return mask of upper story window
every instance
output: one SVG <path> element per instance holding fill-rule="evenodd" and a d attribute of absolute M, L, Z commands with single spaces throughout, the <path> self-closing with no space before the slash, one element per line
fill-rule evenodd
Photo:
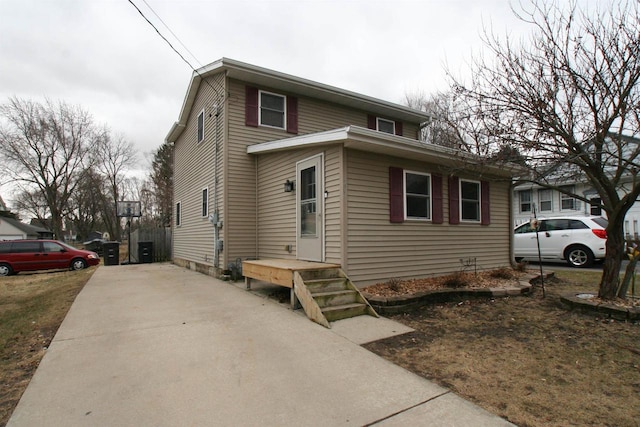
<path fill-rule="evenodd" d="M 431 178 L 429 174 L 405 171 L 404 177 L 405 199 L 405 217 L 408 219 L 431 219 Z"/>
<path fill-rule="evenodd" d="M 399 136 L 403 136 L 403 123 L 400 121 L 395 121 L 379 117 L 369 114 L 367 118 L 367 127 L 370 129 L 395 135 Z"/>
<path fill-rule="evenodd" d="M 177 202 L 176 205 L 176 212 L 175 216 L 176 226 L 180 226 L 181 224 L 181 202 Z"/>
<path fill-rule="evenodd" d="M 290 95 L 286 96 L 259 90 L 258 88 L 250 86 L 245 86 L 245 125 L 253 127 L 263 126 L 278 129 L 286 130 L 287 133 L 298 134 L 298 98 Z"/>
<path fill-rule="evenodd" d="M 561 210 L 576 210 L 576 199 L 566 194 L 561 192 L 560 195 L 560 204 Z M 565 186 L 560 188 L 564 189 L 562 190 L 572 193 L 574 192 L 574 186 Z"/>
<path fill-rule="evenodd" d="M 518 191 L 519 195 L 520 213 L 524 213 L 533 211 L 532 210 L 531 195 L 532 194 L 531 190 Z"/>
<path fill-rule="evenodd" d="M 395 122 L 393 121 L 380 118 L 376 118 L 376 128 L 378 131 L 385 132 L 391 134 L 395 134 Z"/>
<path fill-rule="evenodd" d="M 203 141 L 204 137 L 204 109 L 203 109 L 198 116 L 197 121 L 197 142 L 199 143 Z"/>
<path fill-rule="evenodd" d="M 262 91 L 260 91 L 259 101 L 260 125 L 261 125 L 285 129 L 286 117 L 286 97 L 281 95 Z"/>
<path fill-rule="evenodd" d="M 542 189 L 538 190 L 539 208 L 541 212 L 548 212 L 552 211 L 552 191 L 549 189 Z"/>
<path fill-rule="evenodd" d="M 460 198 L 461 220 L 466 221 L 479 222 L 481 218 L 480 217 L 480 182 L 474 181 L 469 181 L 460 179 Z"/>

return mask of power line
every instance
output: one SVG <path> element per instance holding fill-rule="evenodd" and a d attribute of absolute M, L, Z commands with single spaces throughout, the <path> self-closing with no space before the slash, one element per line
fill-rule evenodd
<path fill-rule="evenodd" d="M 135 4 L 132 0 L 128 0 L 129 2 L 156 32 L 171 48 L 192 70 L 195 74 L 199 76 L 205 84 L 215 91 L 214 93 L 218 94 L 218 89 L 213 86 L 208 80 L 204 78 L 200 72 L 196 69 L 193 66 L 162 34 L 159 30 L 144 14 Z M 189 50 L 177 37 L 151 8 L 147 3 L 146 0 L 142 0 L 152 11 L 165 26 L 183 46 L 191 55 L 195 60 L 199 62 L 195 56 Z M 223 101 L 225 99 L 224 90 L 222 87 L 223 96 L 222 94 Z"/>
<path fill-rule="evenodd" d="M 180 39 L 162 19 L 149 4 L 146 0 L 142 0 L 145 4 L 158 19 L 180 44 L 192 57 L 201 67 L 203 65 L 202 64 L 197 58 Z"/>
<path fill-rule="evenodd" d="M 152 27 L 157 33 L 171 48 L 175 53 L 179 55 L 182 60 L 194 71 L 197 71 L 190 62 L 170 43 L 168 39 L 163 36 L 162 34 L 155 26 L 133 2 L 132 0 L 128 0 L 129 2 L 139 13 Z"/>

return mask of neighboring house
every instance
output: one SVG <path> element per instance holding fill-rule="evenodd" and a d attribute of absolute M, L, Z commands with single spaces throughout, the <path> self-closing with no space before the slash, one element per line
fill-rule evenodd
<path fill-rule="evenodd" d="M 571 193 L 585 197 L 591 203 L 586 203 L 557 190 L 546 188 L 536 184 L 527 183 L 515 186 L 513 192 L 514 227 L 532 219 L 534 207 L 537 217 L 553 217 L 569 215 L 596 215 L 606 217 L 606 213 L 601 207 L 601 200 L 596 190 L 586 179 L 582 180 L 571 178 L 570 180 L 557 178 L 557 180 L 550 180 L 551 185 L 563 182 L 560 187 Z M 625 234 L 628 239 L 639 239 L 640 203 L 636 202 L 627 213 L 624 226 Z M 632 137 L 624 137 L 627 150 L 635 150 L 640 140 Z M 626 191 L 626 187 L 631 185 L 635 178 L 630 175 L 622 178 L 623 186 L 618 192 L 622 195 Z"/>
<path fill-rule="evenodd" d="M 165 141 L 175 144 L 173 257 L 176 264 L 215 275 L 241 260 L 271 258 L 339 263 L 358 287 L 393 278 L 423 277 L 460 271 L 470 258 L 475 258 L 479 270 L 509 265 L 511 228 L 510 205 L 511 172 L 503 167 L 480 166 L 479 158 L 417 140 L 422 126 L 431 119 L 427 114 L 402 106 L 286 74 L 224 58 L 194 72 L 177 122 L 171 128 Z"/>
<path fill-rule="evenodd" d="M 0 240 L 34 239 L 49 239 L 53 237 L 53 233 L 50 231 L 40 227 L 36 227 L 11 218 L 0 217 Z"/>

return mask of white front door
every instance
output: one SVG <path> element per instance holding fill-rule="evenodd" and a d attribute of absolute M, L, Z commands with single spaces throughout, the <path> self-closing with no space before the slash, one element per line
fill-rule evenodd
<path fill-rule="evenodd" d="M 323 179 L 323 155 L 318 155 L 311 158 L 298 162 L 296 166 L 296 175 L 297 187 L 296 191 L 297 213 L 297 259 L 320 262 L 324 261 L 324 239 L 323 204 L 324 200 Z"/>

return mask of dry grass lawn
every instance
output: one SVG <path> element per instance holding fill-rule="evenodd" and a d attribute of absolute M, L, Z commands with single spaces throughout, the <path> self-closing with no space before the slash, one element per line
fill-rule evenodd
<path fill-rule="evenodd" d="M 533 295 L 491 300 L 473 300 L 424 307 L 412 313 L 394 316 L 395 320 L 414 328 L 416 332 L 368 344 L 367 348 L 385 358 L 446 387 L 492 412 L 520 426 L 640 426 L 640 324 L 626 323 L 568 311 L 561 305 L 558 295 L 569 291 L 592 292 L 596 290 L 600 273 L 583 271 L 556 272 L 557 279 L 546 284 L 547 296 L 544 300 L 540 289 L 535 289 Z"/>
<path fill-rule="evenodd" d="M 78 271 L 64 271 L 24 273 L 8 277 L 0 277 L 0 426 L 5 426 L 13 410 L 27 386 L 40 361 L 77 295 L 94 272 L 96 267 Z"/>

